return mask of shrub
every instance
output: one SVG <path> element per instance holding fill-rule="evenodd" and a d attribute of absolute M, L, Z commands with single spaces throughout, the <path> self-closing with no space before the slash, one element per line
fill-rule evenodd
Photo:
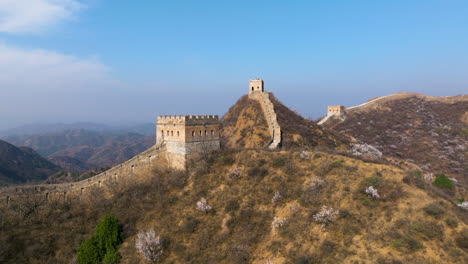
<path fill-rule="evenodd" d="M 187 215 L 181 225 L 181 231 L 187 233 L 193 233 L 196 229 L 200 221 L 199 221 L 193 217 Z"/>
<path fill-rule="evenodd" d="M 122 241 L 121 235 L 122 233 L 121 228 L 116 217 L 110 216 L 104 216 L 98 224 L 96 228 L 96 232 L 88 239 L 83 241 L 77 251 L 77 263 L 81 264 L 108 263 L 117 263 L 120 258 L 117 252 L 117 247 Z"/>
<path fill-rule="evenodd" d="M 197 209 L 201 211 L 206 213 L 207 212 L 211 210 L 212 208 L 207 202 L 205 198 L 201 198 L 201 200 L 196 203 Z"/>
<path fill-rule="evenodd" d="M 379 199 L 380 197 L 380 195 L 378 193 L 377 189 L 376 189 L 372 186 L 370 186 L 366 188 L 365 193 L 370 197 L 374 199 Z"/>
<path fill-rule="evenodd" d="M 278 168 L 282 167 L 286 165 L 288 158 L 284 156 L 279 156 L 281 157 L 277 157 L 273 159 L 272 164 L 273 167 Z"/>
<path fill-rule="evenodd" d="M 381 158 L 383 153 L 373 146 L 368 144 L 353 144 L 351 151 L 350 151 L 353 156 L 366 158 L 373 159 Z"/>
<path fill-rule="evenodd" d="M 458 226 L 458 221 L 454 219 L 448 218 L 447 219 L 446 217 L 445 222 L 447 225 L 448 226 L 454 228 Z"/>
<path fill-rule="evenodd" d="M 421 172 L 419 171 L 409 171 L 405 177 L 403 178 L 403 182 L 407 184 L 413 184 L 417 187 L 421 189 L 425 189 L 426 186 L 426 182 L 425 182 Z"/>
<path fill-rule="evenodd" d="M 144 258 L 148 260 L 153 262 L 157 262 L 160 260 L 163 253 L 163 248 L 162 241 L 159 235 L 156 235 L 154 228 L 146 231 L 140 231 L 137 235 L 135 246 L 138 251 L 143 254 Z"/>
<path fill-rule="evenodd" d="M 323 205 L 321 209 L 318 213 L 313 216 L 313 219 L 317 222 L 322 223 L 323 226 L 332 222 L 336 221 L 337 217 L 339 214 L 339 210 L 336 210 L 330 207 L 329 209 L 327 206 Z"/>
<path fill-rule="evenodd" d="M 247 172 L 247 174 L 251 177 L 257 177 L 262 178 L 268 175 L 268 170 L 262 167 L 253 167 L 255 168 L 250 168 Z"/>
<path fill-rule="evenodd" d="M 275 204 L 279 202 L 282 198 L 282 197 L 279 191 L 276 191 L 271 201 L 272 201 L 273 204 Z"/>
<path fill-rule="evenodd" d="M 432 216 L 437 217 L 441 216 L 444 212 L 444 209 L 437 203 L 432 203 L 423 208 L 423 209 L 427 214 Z"/>
<path fill-rule="evenodd" d="M 238 202 L 236 202 L 238 201 L 233 199 L 228 201 L 225 207 L 225 212 L 237 211 L 239 208 L 240 207 Z"/>
<path fill-rule="evenodd" d="M 438 224 L 439 223 L 433 222 L 423 221 L 419 220 L 421 221 L 414 222 L 411 226 L 412 229 L 417 232 L 423 235 L 428 239 L 438 238 L 442 238 L 443 236 L 443 227 Z"/>
<path fill-rule="evenodd" d="M 240 177 L 241 173 L 241 169 L 238 167 L 234 167 L 229 170 L 227 175 L 225 176 L 229 179 L 236 179 Z"/>
<path fill-rule="evenodd" d="M 468 249 L 468 228 L 464 228 L 459 235 L 458 234 L 455 240 L 457 245 L 457 246 L 466 250 Z"/>
<path fill-rule="evenodd" d="M 462 209 L 467 210 L 468 210 L 468 201 L 465 201 L 456 205 Z"/>
<path fill-rule="evenodd" d="M 392 245 L 394 247 L 400 250 L 405 250 L 409 252 L 414 252 L 418 250 L 423 248 L 423 246 L 420 242 L 413 238 L 408 236 L 404 236 L 400 238 L 395 240 Z"/>
<path fill-rule="evenodd" d="M 435 176 L 437 177 L 436 178 L 433 182 L 433 185 L 438 187 L 441 188 L 453 189 L 454 185 L 451 179 L 446 176 L 443 174 L 439 174 Z"/>

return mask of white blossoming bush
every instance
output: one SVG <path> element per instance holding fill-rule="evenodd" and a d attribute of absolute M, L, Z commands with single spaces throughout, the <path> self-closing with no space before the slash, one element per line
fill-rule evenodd
<path fill-rule="evenodd" d="M 230 179 L 235 179 L 239 178 L 241 173 L 241 169 L 238 167 L 233 167 L 235 168 L 231 168 L 228 172 L 227 177 Z"/>
<path fill-rule="evenodd" d="M 339 213 L 339 210 L 333 209 L 332 207 L 328 208 L 327 206 L 323 205 L 320 211 L 316 214 L 313 217 L 314 220 L 319 223 L 322 223 L 322 227 L 323 226 L 332 222 L 335 222 Z"/>
<path fill-rule="evenodd" d="M 352 155 L 359 157 L 364 157 L 372 159 L 376 159 L 382 157 L 382 152 L 373 146 L 368 144 L 353 144 L 351 151 L 350 151 Z"/>
<path fill-rule="evenodd" d="M 159 262 L 163 253 L 163 248 L 162 241 L 159 235 L 156 235 L 154 228 L 146 231 L 141 230 L 137 235 L 135 246 L 138 251 L 143 255 L 145 259 L 153 262 Z"/>
<path fill-rule="evenodd" d="M 365 189 L 365 193 L 370 197 L 374 199 L 379 199 L 380 197 L 380 195 L 378 193 L 377 189 L 376 189 L 372 186 L 370 186 Z"/>
<path fill-rule="evenodd" d="M 302 151 L 300 155 L 300 158 L 305 160 L 310 159 L 310 152 L 306 151 Z"/>
<path fill-rule="evenodd" d="M 278 192 L 280 191 L 276 191 L 271 201 L 273 202 L 271 203 L 276 203 L 280 201 L 282 197 L 280 193 Z"/>
<path fill-rule="evenodd" d="M 283 218 L 278 218 L 280 217 L 275 216 L 271 224 L 274 229 L 276 229 L 283 226 L 287 224 L 287 220 Z"/>
<path fill-rule="evenodd" d="M 324 180 L 317 177 L 312 177 L 309 182 L 310 184 L 310 189 L 313 190 L 320 188 L 325 182 Z"/>
<path fill-rule="evenodd" d="M 458 204 L 459 207 L 465 210 L 468 210 L 468 201 L 464 201 L 464 202 Z"/>
<path fill-rule="evenodd" d="M 212 208 L 207 202 L 205 198 L 201 198 L 201 200 L 196 203 L 197 207 L 197 209 L 203 212 L 207 212 L 211 210 Z"/>

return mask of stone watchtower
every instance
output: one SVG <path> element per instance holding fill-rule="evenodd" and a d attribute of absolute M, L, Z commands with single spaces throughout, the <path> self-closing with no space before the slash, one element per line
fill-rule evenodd
<path fill-rule="evenodd" d="M 251 79 L 253 80 L 249 80 L 249 94 L 251 94 L 255 92 L 264 92 L 264 83 L 262 79 Z"/>
<path fill-rule="evenodd" d="M 185 168 L 187 160 L 201 154 L 220 149 L 220 141 L 219 132 L 220 122 L 217 115 L 171 115 L 167 116 L 158 116 L 157 120 L 156 135 L 156 142 L 158 146 L 164 146 L 167 154 L 167 160 L 171 163 L 170 165 L 176 168 Z"/>
<path fill-rule="evenodd" d="M 331 105 L 333 106 L 328 106 L 327 110 L 327 114 L 328 116 L 335 115 L 342 116 L 344 113 L 344 106 L 338 105 Z"/>

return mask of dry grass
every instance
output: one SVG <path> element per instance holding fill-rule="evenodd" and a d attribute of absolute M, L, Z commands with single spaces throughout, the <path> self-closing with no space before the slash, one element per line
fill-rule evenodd
<path fill-rule="evenodd" d="M 466 249 L 466 221 L 455 206 L 411 184 L 402 183 L 405 172 L 398 168 L 382 164 L 369 163 L 343 156 L 325 153 L 312 153 L 311 159 L 301 159 L 298 152 L 272 152 L 256 150 L 217 152 L 207 160 L 195 162 L 187 174 L 161 169 L 146 175 L 149 180 L 116 188 L 112 197 L 103 197 L 63 204 L 40 206 L 36 213 L 25 217 L 19 215 L 11 208 L 1 210 L 0 236 L 2 240 L 0 254 L 2 263 L 68 263 L 73 257 L 75 248 L 92 230 L 99 218 L 106 213 L 116 215 L 122 223 L 125 237 L 119 252 L 123 258 L 122 263 L 144 263 L 134 246 L 134 239 L 138 230 L 152 228 L 166 240 L 164 263 L 264 263 L 268 260 L 279 263 L 400 263 L 466 263 L 468 256 Z M 323 227 L 312 218 L 320 209 L 323 204 L 341 211 L 338 220 Z M 370 206 L 364 202 L 366 196 L 361 188 L 369 184 L 374 184 L 384 198 L 376 201 Z M 434 203 L 443 205 L 444 211 L 436 216 L 428 215 L 424 208 Z M 195 203 L 204 197 L 213 210 L 206 212 L 198 211 Z M 275 230 L 271 224 L 275 216 L 286 220 L 286 224 Z M 232 167 L 240 170 L 238 177 L 227 177 Z M 321 185 L 313 185 L 310 180 L 318 178 L 324 181 Z M 273 204 L 272 199 L 278 190 L 282 198 Z M 446 224 L 446 218 L 457 222 L 456 226 Z"/>

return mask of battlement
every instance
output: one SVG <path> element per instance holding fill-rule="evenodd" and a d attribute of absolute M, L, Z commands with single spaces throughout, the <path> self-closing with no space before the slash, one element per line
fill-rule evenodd
<path fill-rule="evenodd" d="M 158 116 L 157 119 L 159 121 L 180 120 L 186 121 L 189 120 L 219 120 L 219 119 L 218 115 L 161 115 L 163 116 Z"/>

